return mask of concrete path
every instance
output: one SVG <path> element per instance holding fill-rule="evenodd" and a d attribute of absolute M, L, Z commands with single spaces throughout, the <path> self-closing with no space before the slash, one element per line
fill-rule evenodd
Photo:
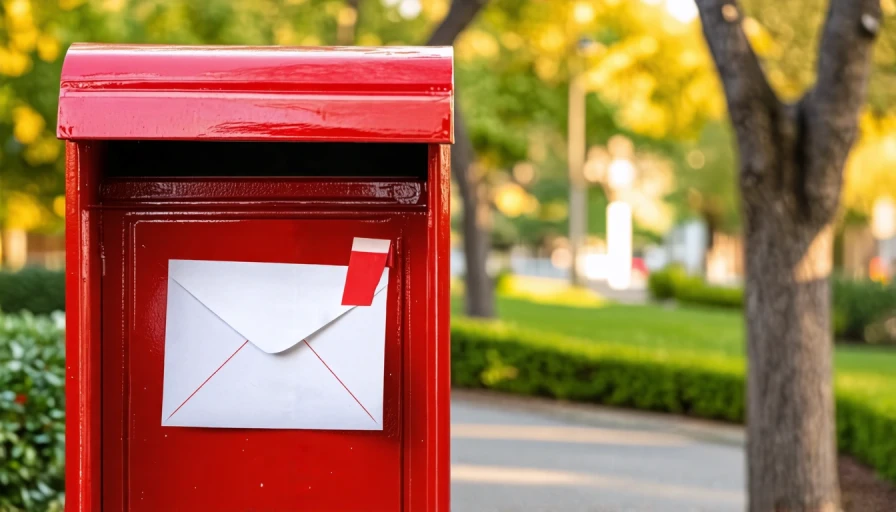
<path fill-rule="evenodd" d="M 457 512 L 542 512 L 743 511 L 745 507 L 743 433 L 739 427 L 659 415 L 481 393 L 455 392 L 452 405 L 452 511 Z"/>

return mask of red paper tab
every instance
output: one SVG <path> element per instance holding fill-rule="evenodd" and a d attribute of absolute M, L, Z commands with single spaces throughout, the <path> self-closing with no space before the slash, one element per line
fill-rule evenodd
<path fill-rule="evenodd" d="M 371 306 L 376 289 L 385 268 L 390 244 L 390 240 L 355 238 L 354 240 L 345 283 L 342 305 L 355 306 Z"/>

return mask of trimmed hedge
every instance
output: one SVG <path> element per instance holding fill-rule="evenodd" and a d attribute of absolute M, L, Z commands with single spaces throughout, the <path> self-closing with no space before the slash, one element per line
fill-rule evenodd
<path fill-rule="evenodd" d="M 0 511 L 11 512 L 39 510 L 48 511 L 62 510 L 62 494 L 64 486 L 64 379 L 65 365 L 63 341 L 63 322 L 61 312 L 51 317 L 27 314 L 13 315 L 0 313 Z"/>
<path fill-rule="evenodd" d="M 894 286 L 867 280 L 860 281 L 837 278 L 832 281 L 832 309 L 835 333 L 838 337 L 875 343 L 896 342 L 896 333 L 886 320 L 896 317 L 896 290 Z"/>
<path fill-rule="evenodd" d="M 743 308 L 743 288 L 708 285 L 701 277 L 688 274 L 686 270 L 679 265 L 670 265 L 664 269 L 651 273 L 648 278 L 648 288 L 653 298 L 657 300 L 677 299 L 681 303 L 729 308 Z"/>
<path fill-rule="evenodd" d="M 875 343 L 896 343 L 896 287 L 868 280 L 857 280 L 835 277 L 832 280 L 832 314 L 834 334 L 837 339 Z M 652 298 L 659 300 L 674 299 L 684 304 L 740 309 L 743 307 L 743 289 L 739 287 L 726 287 L 709 285 L 699 276 L 689 275 L 680 265 L 671 265 L 667 268 L 652 273 L 647 281 Z"/>
<path fill-rule="evenodd" d="M 10 272 L 0 271 L 0 310 L 10 312 L 29 311 L 34 314 L 45 314 L 65 310 L 65 276 L 64 271 L 53 271 L 37 268 L 26 268 L 17 272 Z"/>
<path fill-rule="evenodd" d="M 485 388 L 514 393 L 629 407 L 743 423 L 745 415 L 745 368 L 741 360 L 699 354 L 660 352 L 623 346 L 606 345 L 514 328 L 503 324 L 454 318 L 451 329 L 452 347 L 452 378 L 454 386 L 470 388 Z M 854 455 L 872 466 L 887 478 L 896 481 L 896 409 L 856 395 L 843 389 L 837 389 L 838 444 L 841 450 Z"/>

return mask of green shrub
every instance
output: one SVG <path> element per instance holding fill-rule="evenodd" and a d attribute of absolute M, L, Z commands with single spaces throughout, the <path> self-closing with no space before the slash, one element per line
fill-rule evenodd
<path fill-rule="evenodd" d="M 690 278 L 682 265 L 672 264 L 661 270 L 652 272 L 648 275 L 648 289 L 652 298 L 656 300 L 666 300 L 676 298 L 676 289 L 681 286 L 681 282 Z"/>
<path fill-rule="evenodd" d="M 727 287 L 710 285 L 698 278 L 692 278 L 676 289 L 676 297 L 679 302 L 696 305 L 702 305 L 735 309 L 739 309 L 743 307 L 743 289 L 738 287 Z"/>
<path fill-rule="evenodd" d="M 553 335 L 512 328 L 500 323 L 486 323 L 454 318 L 451 331 L 452 377 L 454 385 L 463 387 L 486 388 L 525 394 L 686 414 L 731 421 L 742 420 L 744 412 L 744 365 L 736 360 L 716 356 L 672 354 L 629 347 L 609 346 Z"/>
<path fill-rule="evenodd" d="M 701 354 L 660 352 L 629 347 L 605 345 L 510 327 L 501 323 L 491 323 L 454 318 L 451 329 L 452 375 L 453 385 L 468 388 L 486 388 L 514 393 L 638 408 L 736 422 L 744 421 L 744 368 L 742 360 Z M 837 387 L 837 424 L 839 448 L 870 464 L 889 479 L 896 481 L 896 405 L 896 401 L 885 404 L 878 398 L 860 395 L 862 387 Z"/>
<path fill-rule="evenodd" d="M 728 308 L 742 308 L 743 302 L 743 290 L 738 287 L 729 287 L 709 285 L 701 277 L 689 275 L 683 267 L 677 264 L 673 264 L 661 270 L 652 272 L 648 279 L 648 288 L 653 299 L 660 300 L 675 299 L 683 303 Z"/>
<path fill-rule="evenodd" d="M 832 326 L 835 338 L 872 343 L 896 343 L 896 287 L 867 280 L 832 278 Z M 727 287 L 708 285 L 701 277 L 688 275 L 680 265 L 672 265 L 650 274 L 648 284 L 651 295 L 656 300 L 674 299 L 682 303 L 738 309 L 743 307 L 743 289 L 739 287 Z"/>
<path fill-rule="evenodd" d="M 36 268 L 27 268 L 17 272 L 0 272 L 0 310 L 10 312 L 17 312 L 25 310 L 35 314 L 43 314 L 65 310 L 65 284 L 64 271 L 52 271 Z"/>
<path fill-rule="evenodd" d="M 15 315 L 0 313 L 0 510 L 7 512 L 30 510 L 61 510 L 64 475 L 64 379 L 65 366 L 61 312 L 49 318 L 27 314 Z"/>
<path fill-rule="evenodd" d="M 887 328 L 886 321 L 896 316 L 896 287 L 867 280 L 861 281 L 839 278 L 832 279 L 833 314 L 835 333 L 838 337 L 852 340 L 874 342 L 896 342 L 896 336 Z"/>

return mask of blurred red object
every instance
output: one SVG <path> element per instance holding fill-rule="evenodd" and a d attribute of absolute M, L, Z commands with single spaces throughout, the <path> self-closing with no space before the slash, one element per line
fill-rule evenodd
<path fill-rule="evenodd" d="M 889 274 L 887 266 L 883 259 L 878 256 L 873 258 L 872 258 L 869 264 L 869 278 L 874 281 L 883 282 L 887 282 L 889 279 Z"/>
<path fill-rule="evenodd" d="M 644 262 L 643 258 L 632 258 L 632 269 L 636 271 L 645 275 L 649 274 L 649 270 Z"/>
<path fill-rule="evenodd" d="M 23 394 L 17 394 L 14 400 L 17 403 L 21 405 L 25 405 L 27 401 L 27 395 Z"/>

